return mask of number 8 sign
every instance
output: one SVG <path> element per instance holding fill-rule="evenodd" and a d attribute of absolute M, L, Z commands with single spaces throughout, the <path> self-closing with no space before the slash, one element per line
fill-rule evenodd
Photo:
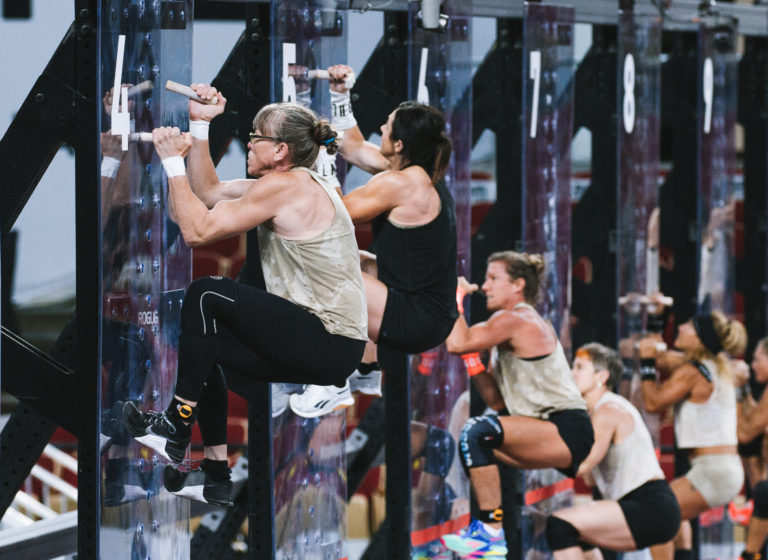
<path fill-rule="evenodd" d="M 623 119 L 624 129 L 627 134 L 632 134 L 634 129 L 636 109 L 635 96 L 635 62 L 632 53 L 627 53 L 624 60 L 623 79 Z"/>

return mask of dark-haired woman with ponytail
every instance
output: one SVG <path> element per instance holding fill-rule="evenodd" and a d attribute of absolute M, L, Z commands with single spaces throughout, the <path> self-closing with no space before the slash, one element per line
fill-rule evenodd
<path fill-rule="evenodd" d="M 322 145 L 332 155 L 339 145 L 329 123 L 299 104 L 281 103 L 264 106 L 256 115 L 247 158 L 248 174 L 259 178 L 220 181 L 209 153 L 208 122 L 223 112 L 226 99 L 211 86 L 192 86 L 203 99 L 218 98 L 218 104 L 190 103 L 190 135 L 181 135 L 178 129 L 165 128 L 153 130 L 153 140 L 168 177 L 170 203 L 186 244 L 197 247 L 259 227 L 259 245 L 266 290 L 212 276 L 195 280 L 187 290 L 182 307 L 175 397 L 164 412 L 141 412 L 133 402 L 126 403 L 122 414 L 131 436 L 177 464 L 184 459 L 199 406 L 205 457 L 200 469 L 184 473 L 171 467 L 166 468 L 165 487 L 175 494 L 222 506 L 232 505 L 226 446 L 227 393 L 222 369 L 256 381 L 323 384 L 343 387 L 361 360 L 367 338 L 366 302 L 353 224 L 339 196 L 328 182 L 311 169 Z M 187 171 L 181 155 L 191 142 Z"/>
<path fill-rule="evenodd" d="M 375 261 L 363 273 L 367 297 L 368 319 L 368 335 L 371 341 L 411 354 L 423 352 L 441 344 L 449 334 L 458 314 L 456 302 L 456 226 L 455 203 L 443 179 L 451 154 L 451 143 L 446 134 L 445 118 L 437 109 L 411 101 L 400 104 L 381 127 L 381 145 L 377 146 L 365 140 L 352 113 L 347 78 L 353 74 L 349 66 L 337 65 L 329 68 L 334 128 L 344 135 L 339 152 L 350 163 L 374 175 L 367 184 L 350 192 L 342 199 L 354 223 L 372 222 Z M 291 395 L 291 409 L 302 416 L 316 416 L 334 410 L 343 399 L 328 388 L 314 386 L 307 389 L 303 395 Z M 353 378 L 356 384 L 373 385 L 361 378 L 365 364 Z"/>
<path fill-rule="evenodd" d="M 651 552 L 656 560 L 674 558 L 684 560 L 693 558 L 690 520 L 709 509 L 727 504 L 741 489 L 744 479 L 744 472 L 737 450 L 737 406 L 733 371 L 729 355 L 735 357 L 742 355 L 747 342 L 746 330 L 740 322 L 728 319 L 719 311 L 697 315 L 679 326 L 674 345 L 677 351 L 669 351 L 656 356 L 656 340 L 647 339 L 639 342 L 638 349 L 641 358 L 648 361 L 643 369 L 641 389 L 646 410 L 656 412 L 672 404 L 675 408 L 675 431 L 677 448 L 688 452 L 691 468 L 685 475 L 672 481 L 671 487 L 680 506 L 683 522 L 673 543 L 652 547 Z M 659 385 L 656 379 L 656 368 L 671 370 L 671 376 Z"/>

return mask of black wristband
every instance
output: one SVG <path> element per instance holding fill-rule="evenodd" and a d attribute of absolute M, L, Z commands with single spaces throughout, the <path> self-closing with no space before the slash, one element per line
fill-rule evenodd
<path fill-rule="evenodd" d="M 736 392 L 737 402 L 741 402 L 747 397 L 751 394 L 751 388 L 748 382 L 744 385 L 736 388 Z"/>
<path fill-rule="evenodd" d="M 642 327 L 642 316 L 638 313 L 631 313 L 627 312 L 625 316 L 625 322 L 626 332 L 631 333 L 637 333 L 641 331 Z"/>
<path fill-rule="evenodd" d="M 640 359 L 640 372 L 641 380 L 644 381 L 648 380 L 652 381 L 656 381 L 656 372 L 655 359 L 652 358 Z"/>
<path fill-rule="evenodd" d="M 649 314 L 647 318 L 646 327 L 649 333 L 661 334 L 664 330 L 665 322 L 665 316 L 662 312 L 662 314 Z"/>
<path fill-rule="evenodd" d="M 634 359 L 625 357 L 622 360 L 623 369 L 622 374 L 622 379 L 627 380 L 632 378 L 634 373 L 635 363 Z"/>

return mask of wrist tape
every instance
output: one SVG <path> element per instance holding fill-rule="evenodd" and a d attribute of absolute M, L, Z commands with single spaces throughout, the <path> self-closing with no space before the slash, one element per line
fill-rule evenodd
<path fill-rule="evenodd" d="M 352 128 L 358 124 L 353 114 L 350 95 L 349 92 L 341 93 L 331 91 L 332 120 L 331 121 L 333 127 L 337 130 L 346 130 Z"/>
<path fill-rule="evenodd" d="M 478 352 L 474 352 L 461 355 L 467 370 L 468 375 L 471 377 L 481 373 L 485 371 L 486 369 L 482 361 Z"/>
<path fill-rule="evenodd" d="M 320 146 L 315 164 L 316 169 L 319 175 L 328 181 L 333 188 L 336 188 L 341 186 L 336 173 L 336 157 L 328 154 L 326 148 Z"/>
<path fill-rule="evenodd" d="M 166 174 L 169 179 L 173 177 L 180 176 L 184 176 L 186 173 L 184 161 L 181 156 L 171 156 L 173 157 L 166 158 L 162 160 L 162 164 L 165 170 Z"/>
<path fill-rule="evenodd" d="M 121 164 L 121 161 L 115 158 L 109 156 L 105 156 L 102 161 L 101 168 L 101 176 L 104 177 L 112 178 L 116 177 L 118 171 Z"/>
<path fill-rule="evenodd" d="M 207 121 L 201 121 L 198 120 L 194 121 L 189 121 L 189 129 L 190 135 L 194 138 L 201 140 L 207 141 L 209 138 L 209 131 L 210 123 Z"/>

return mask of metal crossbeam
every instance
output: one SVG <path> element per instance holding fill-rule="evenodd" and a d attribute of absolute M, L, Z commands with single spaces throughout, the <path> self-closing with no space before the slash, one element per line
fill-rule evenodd
<path fill-rule="evenodd" d="M 714 13 L 737 20 L 739 32 L 745 35 L 760 36 L 768 36 L 768 6 L 753 6 L 746 3 L 716 3 Z M 619 0 L 546 0 L 545 4 L 575 7 L 575 22 L 597 25 L 617 25 Z M 672 31 L 693 31 L 698 29 L 700 13 L 699 8 L 700 0 L 674 0 L 669 8 L 664 11 L 664 29 Z M 502 18 L 522 18 L 524 11 L 523 1 L 502 2 L 495 0 L 472 0 L 470 10 L 472 16 Z M 375 6 L 371 0 L 350 0 L 349 8 L 359 10 L 406 11 L 411 2 L 407 0 L 393 0 L 380 7 Z M 634 11 L 639 14 L 660 14 L 658 6 L 663 0 L 637 0 L 634 4 Z"/>
<path fill-rule="evenodd" d="M 714 13 L 737 20 L 739 32 L 744 35 L 753 36 L 768 36 L 768 6 L 719 2 L 714 8 Z M 617 25 L 619 0 L 545 0 L 547 5 L 575 7 L 575 22 L 597 25 Z M 664 29 L 671 31 L 693 31 L 698 29 L 700 14 L 699 10 L 700 0 L 674 0 L 669 8 L 664 11 Z M 523 0 L 502 1 L 498 0 L 473 0 L 465 6 L 470 15 L 478 17 L 509 18 L 522 18 L 524 11 Z M 391 0 L 387 2 L 379 2 L 375 0 L 349 0 L 345 8 L 361 12 L 374 11 L 393 12 L 405 12 L 414 0 Z M 664 0 L 635 0 L 634 11 L 639 14 L 660 14 L 658 6 Z M 254 0 L 258 3 L 268 3 L 270 0 Z"/>
<path fill-rule="evenodd" d="M 71 511 L 49 519 L 38 521 L 26 527 L 7 530 L 0 532 L 0 560 L 8 560 L 22 558 L 49 558 L 72 554 L 78 551 L 77 541 L 78 511 Z"/>

